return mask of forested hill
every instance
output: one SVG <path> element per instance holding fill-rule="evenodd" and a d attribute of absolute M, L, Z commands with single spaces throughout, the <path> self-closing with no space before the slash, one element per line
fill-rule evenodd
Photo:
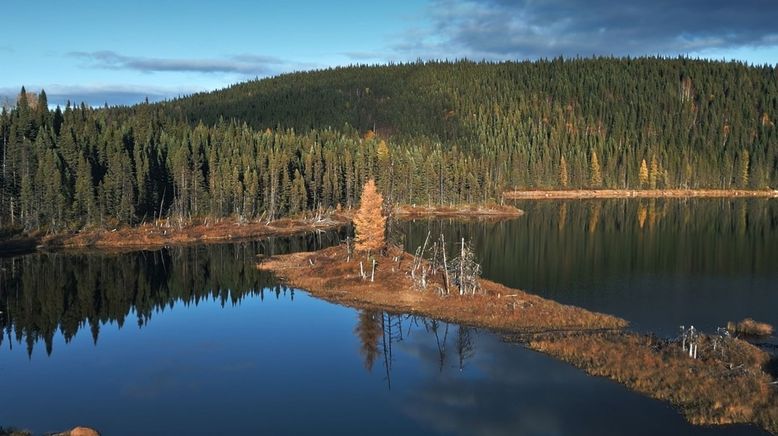
<path fill-rule="evenodd" d="M 763 114 L 776 108 L 777 81 L 774 67 L 750 67 L 744 64 L 680 59 L 659 59 L 653 58 L 621 59 L 604 58 L 511 63 L 421 63 L 380 66 L 361 66 L 288 74 L 273 78 L 242 83 L 224 90 L 196 95 L 164 104 L 166 109 L 191 121 L 213 124 L 222 117 L 239 119 L 258 129 L 282 126 L 302 131 L 329 127 L 340 128 L 347 124 L 361 131 L 377 129 L 379 133 L 429 135 L 448 140 L 476 140 L 481 135 L 491 136 L 503 130 L 503 124 L 518 125 L 528 119 L 541 120 L 547 124 L 571 124 L 578 128 L 603 126 L 612 134 L 632 132 L 645 125 L 682 126 L 684 112 L 695 112 L 697 122 L 756 126 Z"/>
<path fill-rule="evenodd" d="M 314 208 L 355 205 L 362 182 L 374 176 L 389 200 L 402 203 L 469 203 L 499 201 L 501 192 L 508 189 L 596 187 L 641 188 L 659 187 L 756 188 L 778 187 L 778 77 L 775 67 L 753 67 L 740 63 L 651 58 L 626 59 L 601 58 L 510 63 L 438 62 L 340 68 L 291 74 L 240 84 L 224 90 L 151 105 L 96 110 L 82 106 L 49 112 L 44 95 L 20 98 L 18 107 L 0 117 L 0 139 L 3 147 L 0 186 L 0 225 L 53 229 L 138 222 L 160 216 L 192 217 L 203 216 L 276 217 Z"/>
<path fill-rule="evenodd" d="M 516 185 L 535 187 L 560 185 L 559 168 L 563 156 L 568 170 L 568 186 L 584 186 L 593 180 L 585 167 L 591 165 L 592 153 L 597 153 L 606 186 L 638 187 L 642 160 L 650 177 L 652 164 L 658 186 L 761 187 L 776 186 L 776 132 L 774 127 L 778 113 L 778 71 L 773 67 L 752 67 L 742 63 L 678 59 L 645 58 L 629 59 L 599 58 L 511 63 L 436 62 L 380 66 L 362 66 L 298 73 L 240 84 L 230 88 L 163 104 L 166 110 L 183 120 L 212 124 L 221 118 L 238 119 L 257 129 L 288 127 L 302 133 L 314 129 L 351 127 L 362 133 L 373 130 L 385 137 L 411 141 L 426 137 L 477 155 L 510 152 L 528 165 L 528 172 L 511 181 Z"/>

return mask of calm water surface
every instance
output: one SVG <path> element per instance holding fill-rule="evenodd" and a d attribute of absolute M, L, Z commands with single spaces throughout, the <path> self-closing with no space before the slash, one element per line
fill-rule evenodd
<path fill-rule="evenodd" d="M 474 243 L 486 277 L 509 286 L 527 290 L 566 303 L 620 316 L 630 321 L 634 329 L 669 336 L 676 334 L 680 325 L 694 325 L 710 332 L 730 321 L 751 317 L 778 326 L 778 200 L 729 200 L 707 199 L 685 200 L 633 200 L 552 201 L 517 202 L 528 213 L 519 219 L 500 222 L 460 222 L 449 220 L 421 220 L 404 224 L 407 249 L 412 252 L 421 245 L 429 230 L 433 235 L 444 233 L 451 246 L 463 236 Z"/>
<path fill-rule="evenodd" d="M 353 310 L 314 299 L 302 291 L 280 287 L 272 276 L 255 270 L 256 253 L 279 253 L 321 247 L 338 242 L 338 234 L 323 234 L 246 243 L 179 248 L 121 254 L 39 254 L 0 259 L 0 328 L 0 426 L 18 426 L 42 433 L 82 425 L 94 426 L 107 435 L 168 434 L 509 434 L 513 435 L 692 434 L 762 434 L 752 427 L 691 427 L 669 405 L 642 397 L 607 379 L 590 377 L 571 366 L 507 342 L 488 332 L 410 316 Z M 496 244 L 493 253 L 481 252 L 487 275 L 516 286 L 509 278 L 528 276 L 514 273 L 552 262 L 550 254 L 541 262 L 502 263 L 509 246 L 502 238 L 539 238 L 542 225 L 556 226 L 548 216 L 530 221 L 531 213 L 518 220 L 497 225 L 436 222 L 448 232 L 465 233 Z M 605 297 L 586 300 L 595 293 L 596 279 L 592 279 L 587 290 L 549 286 L 547 294 L 561 299 L 567 292 L 592 306 L 606 303 Z M 416 223 L 408 225 L 408 243 L 430 223 Z M 752 277 L 776 271 L 752 261 Z M 535 244 L 553 253 L 555 243 L 535 240 Z M 552 205 L 540 205 L 538 213 L 553 214 Z M 575 283 L 581 277 L 573 275 L 554 283 Z M 556 277 L 561 273 L 537 273 L 534 279 Z M 621 302 L 618 292 L 610 296 Z"/>

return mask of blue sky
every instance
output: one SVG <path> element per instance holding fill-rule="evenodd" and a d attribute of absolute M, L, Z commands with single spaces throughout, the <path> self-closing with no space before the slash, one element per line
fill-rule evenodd
<path fill-rule="evenodd" d="M 4 0 L 0 54 L 0 95 L 14 95 L 23 84 L 33 91 L 45 87 L 51 103 L 86 100 L 89 104 L 125 104 L 140 101 L 147 96 L 152 100 L 223 87 L 241 81 L 293 71 L 359 63 L 380 63 L 423 59 L 460 58 L 506 60 L 582 55 L 684 55 L 722 59 L 735 59 L 757 64 L 778 62 L 778 3 L 774 0 L 659 0 L 648 2 L 641 0 L 454 0 L 336 1 L 249 1 L 239 0 L 201 1 L 137 0 L 132 2 L 28 0 Z"/>

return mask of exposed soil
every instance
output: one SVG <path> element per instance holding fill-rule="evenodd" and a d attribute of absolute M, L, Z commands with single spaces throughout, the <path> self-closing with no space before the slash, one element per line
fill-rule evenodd
<path fill-rule="evenodd" d="M 613 189 L 598 189 L 596 190 L 548 190 L 514 191 L 504 193 L 503 197 L 507 199 L 525 199 L 529 200 L 550 199 L 578 199 L 601 198 L 727 198 L 743 197 L 764 198 L 778 198 L 778 190 L 727 190 L 705 189 L 665 189 L 643 190 Z"/>
<path fill-rule="evenodd" d="M 562 304 L 482 279 L 483 295 L 461 296 L 452 288 L 449 296 L 442 293 L 446 281 L 440 276 L 430 277 L 427 289 L 421 290 L 410 276 L 414 257 L 398 248 L 391 249 L 386 256 L 376 256 L 378 264 L 374 282 L 370 281 L 372 260 L 361 254 L 348 259 L 348 249 L 342 245 L 315 252 L 290 254 L 270 258 L 258 265 L 259 269 L 275 272 L 287 284 L 307 290 L 314 296 L 351 307 L 408 313 L 499 331 L 513 340 L 582 368 L 591 374 L 608 377 L 651 397 L 668 401 L 680 408 L 690 422 L 699 424 L 753 423 L 778 435 L 778 393 L 772 377 L 765 371 L 770 355 L 738 338 L 700 335 L 698 360 L 690 357 L 680 343 L 624 331 L 627 321 L 616 317 Z M 367 278 L 363 280 L 360 270 L 360 260 Z"/>

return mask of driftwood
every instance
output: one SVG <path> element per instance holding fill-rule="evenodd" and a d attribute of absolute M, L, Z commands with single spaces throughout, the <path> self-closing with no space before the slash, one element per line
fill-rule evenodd
<path fill-rule="evenodd" d="M 412 279 L 418 289 L 423 290 L 427 289 L 428 278 L 438 275 L 443 283 L 443 288 L 439 289 L 442 295 L 450 295 L 452 284 L 456 285 L 459 295 L 474 295 L 480 292 L 479 280 L 481 273 L 481 267 L 475 259 L 475 253 L 471 245 L 462 238 L 458 257 L 450 260 L 447 254 L 445 237 L 442 233 L 436 242 L 429 246 L 430 233 L 429 231 L 422 246 L 418 247 L 414 255 L 412 267 L 410 273 Z"/>

